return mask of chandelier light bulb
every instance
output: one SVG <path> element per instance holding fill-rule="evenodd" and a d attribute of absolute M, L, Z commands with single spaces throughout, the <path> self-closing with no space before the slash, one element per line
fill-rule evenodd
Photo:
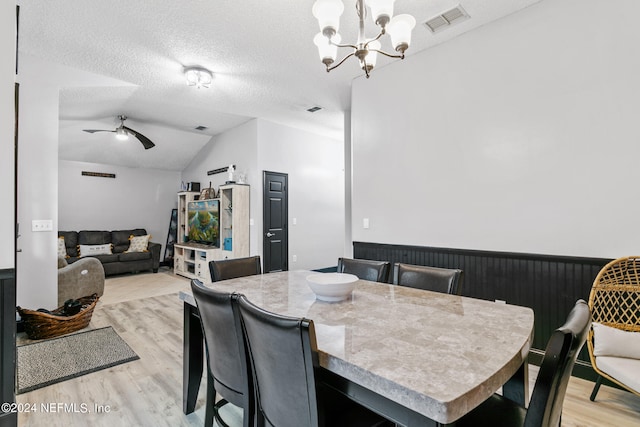
<path fill-rule="evenodd" d="M 391 19 L 393 15 L 393 11 L 394 5 L 395 0 L 366 0 L 366 4 L 370 9 L 372 18 L 375 24 L 379 25 L 383 30 L 387 24 Z"/>
<path fill-rule="evenodd" d="M 322 34 L 323 33 L 318 33 L 314 38 L 314 42 L 318 49 L 320 60 L 327 65 L 329 65 L 334 62 L 337 56 L 337 46 L 333 43 L 339 44 L 341 40 L 340 34 L 336 34 L 330 39 Z"/>
<path fill-rule="evenodd" d="M 400 52 L 403 54 L 410 44 L 412 31 L 416 24 L 415 18 L 413 16 L 406 14 L 402 14 L 394 17 L 387 26 L 387 32 L 390 36 L 392 45 L 396 51 Z"/>
<path fill-rule="evenodd" d="M 368 52 L 365 57 L 364 62 L 369 71 L 375 67 L 377 60 L 378 54 L 377 50 L 381 49 L 381 43 L 376 40 L 369 42 L 367 48 Z"/>
<path fill-rule="evenodd" d="M 330 37 L 337 33 L 339 29 L 340 17 L 344 10 L 344 5 L 341 0 L 316 0 L 313 6 L 312 11 L 313 15 L 317 18 L 319 24 L 320 30 L 325 36 Z"/>

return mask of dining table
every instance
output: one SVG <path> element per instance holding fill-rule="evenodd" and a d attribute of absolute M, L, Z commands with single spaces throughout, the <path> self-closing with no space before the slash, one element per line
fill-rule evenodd
<path fill-rule="evenodd" d="M 250 276 L 216 282 L 206 285 L 220 291 L 242 293 L 255 305 L 278 314 L 310 319 L 314 321 L 320 365 L 318 379 L 399 425 L 408 427 L 452 424 L 497 391 L 524 406 L 528 403 L 528 380 L 527 357 L 533 340 L 534 316 L 532 308 L 363 280 L 358 280 L 352 293 L 342 302 L 326 302 L 318 299 L 307 283 L 307 277 L 316 272 L 296 270 Z M 202 329 L 195 300 L 190 292 L 181 292 L 178 297 L 184 301 L 183 410 L 187 414 L 194 410 L 204 366 Z"/>

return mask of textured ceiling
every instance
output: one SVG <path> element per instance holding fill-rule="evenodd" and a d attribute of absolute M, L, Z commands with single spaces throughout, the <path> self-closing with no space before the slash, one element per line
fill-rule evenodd
<path fill-rule="evenodd" d="M 318 31 L 317 22 L 310 12 L 314 1 L 270 0 L 158 0 L 152 1 L 48 0 L 36 2 L 21 2 L 19 54 L 40 68 L 54 64 L 106 78 L 101 83 L 76 85 L 73 81 L 62 85 L 60 100 L 60 159 L 174 170 L 182 170 L 212 136 L 257 117 L 342 139 L 343 112 L 350 107 L 351 80 L 362 77 L 355 58 L 330 73 L 325 72 L 312 39 Z M 395 13 L 411 13 L 418 22 L 408 56 L 521 9 L 540 0 L 396 0 Z M 127 126 L 141 132 L 157 144 L 154 149 L 143 151 L 137 141 L 129 146 L 116 141 L 111 133 L 87 134 L 82 129 L 115 129 L 118 114 L 128 115 Z M 458 4 L 462 5 L 472 18 L 434 35 L 421 23 Z M 185 85 L 183 67 L 195 65 L 206 67 L 216 74 L 210 89 L 198 89 Z M 357 21 L 354 0 L 343 0 L 345 7 L 340 30 L 343 42 L 356 42 Z M 304 110 L 316 105 L 323 109 L 311 114 Z M 368 19 L 368 36 L 374 35 L 374 27 Z M 391 60 L 381 57 L 377 67 L 383 66 Z M 193 130 L 199 125 L 208 127 L 205 131 Z M 392 50 L 385 39 L 383 49 Z"/>

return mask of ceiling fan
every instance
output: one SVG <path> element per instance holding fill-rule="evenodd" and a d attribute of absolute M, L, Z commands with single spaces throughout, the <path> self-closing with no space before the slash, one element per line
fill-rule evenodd
<path fill-rule="evenodd" d="M 128 139 L 129 135 L 131 135 L 138 139 L 141 142 L 145 149 L 149 149 L 155 146 L 155 144 L 145 136 L 134 130 L 128 127 L 124 126 L 124 122 L 128 117 L 124 115 L 119 115 L 118 118 L 121 122 L 119 126 L 114 130 L 107 130 L 85 129 L 82 130 L 89 133 L 102 132 L 115 132 L 118 139 L 124 140 Z"/>

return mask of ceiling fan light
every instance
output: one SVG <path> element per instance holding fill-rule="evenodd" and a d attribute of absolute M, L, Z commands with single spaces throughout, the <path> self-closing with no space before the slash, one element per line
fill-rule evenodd
<path fill-rule="evenodd" d="M 339 25 L 340 17 L 344 10 L 344 6 L 341 0 L 316 0 L 312 8 L 312 13 L 317 19 L 319 24 L 320 30 L 325 36 L 330 37 L 339 31 Z"/>
<path fill-rule="evenodd" d="M 210 71 L 204 68 L 200 67 L 187 67 L 184 71 L 185 76 L 188 86 L 195 86 L 199 88 L 203 87 L 208 88 L 211 83 L 212 83 L 213 75 Z"/>
<path fill-rule="evenodd" d="M 129 136 L 128 132 L 121 126 L 116 129 L 116 138 L 119 140 L 128 140 Z"/>
<path fill-rule="evenodd" d="M 402 14 L 393 17 L 387 27 L 387 32 L 390 36 L 392 44 L 395 50 L 402 53 L 408 48 L 411 42 L 411 34 L 416 22 L 413 16 L 406 14 Z"/>
<path fill-rule="evenodd" d="M 340 43 L 341 39 L 340 35 L 336 34 L 330 39 L 325 36 L 321 33 L 318 33 L 314 38 L 314 43 L 318 48 L 319 57 L 322 62 L 328 65 L 334 62 L 337 56 L 337 47 L 334 43 Z"/>
<path fill-rule="evenodd" d="M 366 4 L 370 9 L 372 18 L 375 23 L 383 28 L 387 25 L 393 16 L 393 12 L 394 4 L 395 0 L 366 0 Z"/>

